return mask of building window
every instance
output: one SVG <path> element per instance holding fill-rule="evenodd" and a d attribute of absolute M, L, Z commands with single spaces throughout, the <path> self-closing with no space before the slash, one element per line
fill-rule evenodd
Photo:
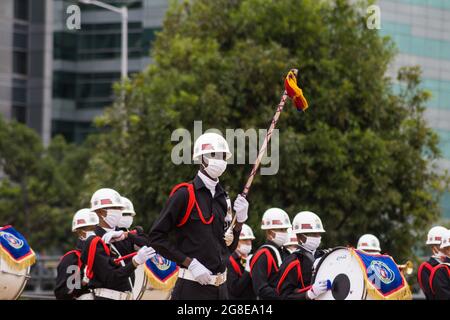
<path fill-rule="evenodd" d="M 23 51 L 20 51 L 14 50 L 13 55 L 13 72 L 17 74 L 26 75 L 27 73 L 27 53 Z"/>
<path fill-rule="evenodd" d="M 21 123 L 26 123 L 26 107 L 24 106 L 13 105 L 12 110 L 12 118 L 17 121 Z"/>
<path fill-rule="evenodd" d="M 28 11 L 29 11 L 28 0 L 14 0 L 14 18 L 19 20 L 23 20 L 27 21 L 29 16 Z"/>

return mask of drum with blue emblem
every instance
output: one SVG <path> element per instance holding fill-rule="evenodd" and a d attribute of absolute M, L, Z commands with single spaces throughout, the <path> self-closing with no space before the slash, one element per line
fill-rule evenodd
<path fill-rule="evenodd" d="M 331 284 L 331 289 L 317 298 L 319 300 L 407 300 L 412 298 L 409 286 L 392 257 L 388 255 L 369 253 L 351 248 L 337 247 L 322 257 L 314 270 L 313 281 L 318 280 L 330 280 Z"/>
<path fill-rule="evenodd" d="M 15 300 L 19 298 L 23 291 L 27 282 L 30 277 L 30 267 L 25 268 L 21 270 L 11 268 L 4 259 L 0 257 L 0 300 Z"/>

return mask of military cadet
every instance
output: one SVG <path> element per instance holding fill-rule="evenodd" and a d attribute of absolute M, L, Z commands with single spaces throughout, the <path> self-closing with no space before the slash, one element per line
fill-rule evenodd
<path fill-rule="evenodd" d="M 257 297 L 262 300 L 278 300 L 279 296 L 276 290 L 276 284 L 278 276 L 278 270 L 282 263 L 284 256 L 282 249 L 282 245 L 287 242 L 288 236 L 288 228 L 292 228 L 288 214 L 284 210 L 277 208 L 269 208 L 263 215 L 261 229 L 265 231 L 266 241 L 255 253 L 250 262 L 250 271 L 254 292 Z"/>
<path fill-rule="evenodd" d="M 122 201 L 122 198 L 118 192 L 109 188 L 103 188 L 96 191 L 91 198 L 91 210 L 97 213 L 100 222 L 95 231 L 96 235 L 102 237 L 103 241 L 110 246 L 114 253 L 120 256 L 124 256 L 134 252 L 144 246 L 148 246 L 148 240 L 144 237 L 137 234 L 138 233 L 127 232 L 118 229 L 119 223 L 122 218 L 122 210 L 128 211 Z"/>
<path fill-rule="evenodd" d="M 94 295 L 94 299 L 99 300 L 132 300 L 130 277 L 134 272 L 136 267 L 144 263 L 155 255 L 153 248 L 144 246 L 137 253 L 130 261 L 121 265 L 115 262 L 116 256 L 113 255 L 109 247 L 99 236 L 91 235 L 86 241 L 86 243 L 81 254 L 81 260 L 85 266 L 85 274 L 89 281 L 87 287 L 91 289 Z"/>
<path fill-rule="evenodd" d="M 363 234 L 359 239 L 357 245 L 357 249 L 366 252 L 366 253 L 379 254 L 381 253 L 380 243 L 377 237 L 371 234 Z"/>
<path fill-rule="evenodd" d="M 237 248 L 233 254 L 229 258 L 227 270 L 227 282 L 229 294 L 229 298 L 233 300 L 254 300 L 256 297 L 253 291 L 252 282 L 249 271 L 249 264 L 251 256 L 250 254 L 252 249 L 252 242 L 255 238 L 251 228 L 248 225 L 244 224 L 239 237 L 239 243 Z"/>
<path fill-rule="evenodd" d="M 284 249 L 287 250 L 288 254 L 287 255 L 291 254 L 299 248 L 299 246 L 296 234 L 295 234 L 292 229 L 288 230 L 288 236 L 289 236 L 288 240 L 283 246 Z"/>
<path fill-rule="evenodd" d="M 433 268 L 429 280 L 431 293 L 435 300 L 450 300 L 450 230 L 446 230 L 443 237 L 441 242 L 440 249 L 444 256 L 441 262 Z"/>
<path fill-rule="evenodd" d="M 117 229 L 125 232 L 129 232 L 130 234 L 139 236 L 134 238 L 134 242 L 140 242 L 141 246 L 148 244 L 148 234 L 144 230 L 143 226 L 136 226 L 133 228 L 130 227 L 133 225 L 134 218 L 136 214 L 133 203 L 127 198 L 122 196 L 121 198 L 124 206 L 121 219 L 119 221 Z M 136 251 L 140 246 L 135 246 Z"/>
<path fill-rule="evenodd" d="M 227 165 L 226 160 L 232 156 L 227 143 L 223 137 L 215 133 L 205 133 L 198 138 L 194 145 L 193 160 L 201 162 L 199 171 L 193 181 L 180 184 L 174 187 L 159 217 L 155 222 L 150 232 L 150 245 L 156 249 L 158 253 L 180 265 L 179 277 L 172 293 L 172 299 L 176 300 L 183 299 L 228 299 L 228 292 L 226 282 L 226 265 L 229 255 L 234 252 L 238 244 L 242 224 L 246 221 L 248 213 L 248 202 L 244 197 L 238 196 L 234 203 L 237 223 L 233 226 L 231 242 L 225 242 L 225 233 L 228 226 L 226 220 L 228 208 L 226 192 L 219 182 L 219 177 L 225 172 Z M 169 235 L 174 235 L 175 243 L 169 240 Z"/>
<path fill-rule="evenodd" d="M 417 275 L 419 285 L 425 295 L 427 300 L 434 300 L 434 296 L 431 291 L 429 279 L 433 268 L 443 261 L 445 259 L 445 255 L 441 251 L 440 246 L 443 239 L 447 230 L 447 229 L 441 226 L 435 226 L 429 230 L 427 237 L 426 244 L 430 249 L 431 255 L 428 261 L 424 261 L 419 267 Z"/>
<path fill-rule="evenodd" d="M 87 288 L 87 283 L 83 282 L 84 274 L 84 266 L 81 260 L 81 253 L 84 241 L 90 236 L 94 234 L 95 227 L 99 222 L 97 215 L 89 209 L 81 209 L 75 213 L 72 223 L 72 232 L 76 233 L 78 239 L 77 240 L 76 248 L 68 252 L 61 258 L 57 268 L 56 287 L 55 285 L 54 293 L 57 300 L 71 300 L 78 299 L 91 291 Z"/>
<path fill-rule="evenodd" d="M 317 252 L 321 242 L 321 234 L 325 232 L 321 220 L 315 213 L 308 211 L 302 211 L 297 214 L 293 221 L 293 231 L 297 236 L 299 244 L 299 249 L 287 257 L 280 268 L 277 286 L 277 292 L 282 299 L 309 300 L 314 300 L 329 289 L 327 285 L 327 279 L 318 279 L 311 285 L 314 262 L 317 258 L 323 255 L 323 252 Z"/>

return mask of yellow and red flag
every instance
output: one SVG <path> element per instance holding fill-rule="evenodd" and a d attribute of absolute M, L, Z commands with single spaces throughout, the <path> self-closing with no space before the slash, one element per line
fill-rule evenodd
<path fill-rule="evenodd" d="M 285 89 L 288 95 L 293 101 L 298 111 L 305 111 L 308 107 L 308 103 L 305 97 L 304 97 L 302 89 L 299 88 L 297 84 L 297 80 L 296 75 L 295 76 L 293 69 L 292 71 L 291 69 L 285 79 L 284 85 L 285 83 Z"/>

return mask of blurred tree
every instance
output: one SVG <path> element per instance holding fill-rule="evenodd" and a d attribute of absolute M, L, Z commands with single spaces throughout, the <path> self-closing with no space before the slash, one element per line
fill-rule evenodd
<path fill-rule="evenodd" d="M 71 233 L 71 221 L 75 210 L 80 208 L 79 196 L 83 173 L 87 166 L 87 161 L 90 155 L 86 147 L 67 144 L 61 136 L 55 137 L 47 149 L 43 147 L 39 136 L 31 129 L 17 122 L 6 122 L 0 117 L 0 167 L 3 175 L 0 181 L 0 217 L 1 225 L 11 224 L 24 234 L 34 250 L 41 252 L 55 249 L 59 251 L 73 246 L 75 240 Z"/>
<path fill-rule="evenodd" d="M 108 130 L 93 139 L 95 146 L 79 199 L 86 202 L 95 189 L 106 186 L 115 188 L 134 202 L 137 212 L 137 222 L 149 227 L 158 214 L 172 186 L 193 177 L 197 169 L 194 165 L 175 166 L 170 159 L 174 143 L 170 136 L 175 129 L 186 128 L 192 132 L 194 120 L 202 120 L 204 130 L 213 127 L 225 132 L 225 128 L 267 128 L 281 93 L 283 77 L 291 67 L 300 67 L 299 79 L 311 107 L 302 115 L 287 105 L 279 121 L 280 137 L 280 168 L 277 175 L 256 178 L 249 197 L 251 207 L 249 222 L 259 234 L 259 222 L 263 211 L 272 206 L 284 208 L 292 217 L 301 210 L 312 210 L 321 216 L 327 231 L 324 240 L 328 246 L 355 244 L 360 234 L 370 232 L 379 236 L 384 250 L 403 260 L 410 257 L 413 247 L 423 239 L 423 233 L 439 215 L 438 200 L 444 181 L 432 168 L 433 160 L 439 156 L 437 137 L 427 126 L 422 117 L 423 107 L 430 94 L 420 89 L 420 71 L 415 68 L 403 69 L 399 74 L 400 92 L 393 92 L 393 80 L 386 77 L 386 70 L 395 53 L 394 44 L 386 37 L 381 37 L 377 30 L 366 29 L 366 2 L 351 4 L 345 0 L 324 1 L 310 0 L 192 0 L 172 3 L 152 51 L 153 64 L 126 84 L 125 111 L 120 100 L 97 121 L 97 125 Z M 222 180 L 233 198 L 242 189 L 251 165 L 230 165 Z M 72 173 L 73 181 L 82 176 L 79 172 Z"/>

